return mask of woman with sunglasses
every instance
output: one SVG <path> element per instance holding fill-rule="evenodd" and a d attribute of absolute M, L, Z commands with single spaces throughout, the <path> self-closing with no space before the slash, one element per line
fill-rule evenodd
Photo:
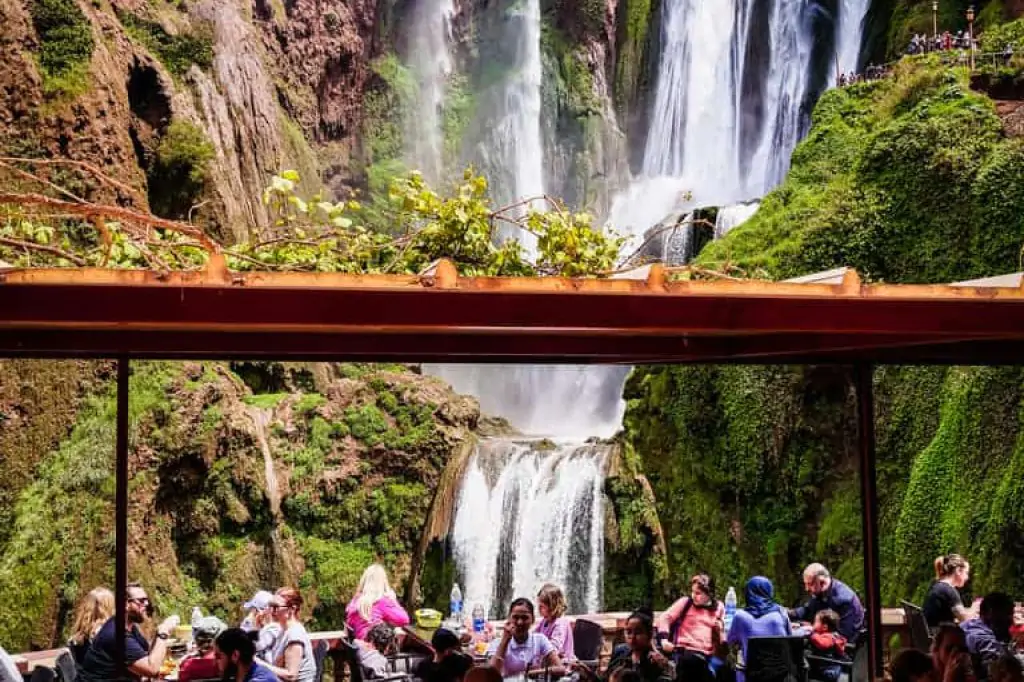
<path fill-rule="evenodd" d="M 307 630 L 298 618 L 303 601 L 299 591 L 293 588 L 281 588 L 276 593 L 270 604 L 271 616 L 281 629 L 281 633 L 276 642 L 272 651 L 272 663 L 268 666 L 282 682 L 312 682 L 316 675 L 316 666 L 312 645 Z"/>

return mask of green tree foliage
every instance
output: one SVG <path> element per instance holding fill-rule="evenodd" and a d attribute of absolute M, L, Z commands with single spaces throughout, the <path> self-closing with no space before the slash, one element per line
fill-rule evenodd
<path fill-rule="evenodd" d="M 38 56 L 44 79 L 44 86 L 49 92 L 75 94 L 84 88 L 89 63 L 95 44 L 90 23 L 74 0 L 32 0 L 29 7 L 35 29 L 39 37 L 40 45 Z"/>

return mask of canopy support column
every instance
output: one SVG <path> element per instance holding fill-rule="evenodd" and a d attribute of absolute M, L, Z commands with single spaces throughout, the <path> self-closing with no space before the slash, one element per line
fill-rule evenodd
<path fill-rule="evenodd" d="M 115 639 L 115 669 L 119 671 L 119 677 L 127 678 L 125 643 L 127 594 L 128 502 L 128 439 L 129 417 L 128 401 L 129 381 L 129 361 L 126 355 L 117 359 L 117 391 L 115 497 L 115 628 L 117 635 Z"/>
<path fill-rule="evenodd" d="M 865 644 L 868 648 L 868 660 L 871 679 L 881 678 L 883 674 L 880 581 L 880 563 L 878 533 L 878 505 L 874 424 L 873 369 L 871 364 L 859 363 L 854 368 L 858 410 L 858 441 L 861 495 L 864 574 L 866 597 L 866 623 L 868 630 L 868 639 Z"/>

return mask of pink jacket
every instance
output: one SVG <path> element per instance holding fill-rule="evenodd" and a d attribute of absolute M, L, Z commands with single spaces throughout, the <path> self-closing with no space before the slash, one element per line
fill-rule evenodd
<path fill-rule="evenodd" d="M 375 602 L 371 609 L 371 616 L 369 620 L 364 619 L 359 612 L 358 603 L 360 595 L 356 594 L 346 607 L 346 623 L 354 630 L 355 636 L 359 639 L 364 639 L 371 627 L 378 623 L 384 623 L 394 627 L 399 627 L 409 625 L 410 621 L 409 615 L 405 610 L 393 597 L 385 596 Z"/>

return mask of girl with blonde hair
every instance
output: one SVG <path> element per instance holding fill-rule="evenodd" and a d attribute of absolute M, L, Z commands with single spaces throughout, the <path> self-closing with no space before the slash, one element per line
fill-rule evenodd
<path fill-rule="evenodd" d="M 567 606 L 564 594 L 560 587 L 550 583 L 542 586 L 537 596 L 537 601 L 541 619 L 537 624 L 536 631 L 546 636 L 558 651 L 563 661 L 573 661 L 575 657 L 573 635 L 571 624 L 565 614 Z"/>
<path fill-rule="evenodd" d="M 114 615 L 115 605 L 115 596 L 109 589 L 98 587 L 92 590 L 81 600 L 75 611 L 72 627 L 72 631 L 68 646 L 76 662 L 81 665 L 94 637 L 101 627 Z"/>
<path fill-rule="evenodd" d="M 410 620 L 409 615 L 398 602 L 394 591 L 391 587 L 384 567 L 379 564 L 371 564 L 364 572 L 360 580 L 356 593 L 346 608 L 346 622 L 353 630 L 358 639 L 364 639 L 369 630 L 378 623 L 383 623 L 393 627 L 409 626 Z"/>

